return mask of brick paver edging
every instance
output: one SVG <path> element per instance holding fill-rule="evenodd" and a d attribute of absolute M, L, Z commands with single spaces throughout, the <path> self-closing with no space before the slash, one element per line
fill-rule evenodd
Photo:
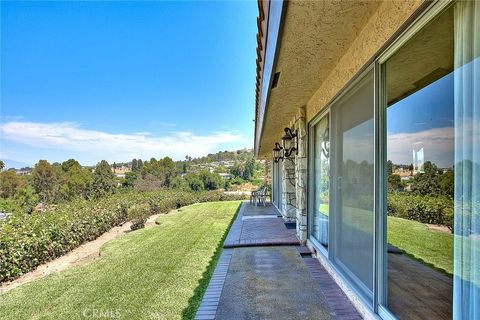
<path fill-rule="evenodd" d="M 328 304 L 337 319 L 359 320 L 363 319 L 332 277 L 327 272 L 316 258 L 305 258 L 303 259 L 309 270 L 316 284 L 320 287 L 326 298 Z"/>
<path fill-rule="evenodd" d="M 203 298 L 201 303 L 198 309 L 194 319 L 199 320 L 211 320 L 215 319 L 215 317 L 228 270 L 233 253 L 233 249 L 224 249 L 220 257 L 216 267 Z"/>
<path fill-rule="evenodd" d="M 226 248 L 252 247 L 261 246 L 295 246 L 300 245 L 300 241 L 293 241 L 282 239 L 283 238 L 273 239 L 270 238 L 268 239 L 242 240 L 238 240 L 227 243 L 225 243 L 223 247 Z"/>

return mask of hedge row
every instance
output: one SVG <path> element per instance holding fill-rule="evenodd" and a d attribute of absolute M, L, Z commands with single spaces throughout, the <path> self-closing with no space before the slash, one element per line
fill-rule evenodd
<path fill-rule="evenodd" d="M 166 213 L 172 209 L 199 202 L 230 200 L 236 200 L 242 197 L 231 195 L 226 195 L 220 192 L 196 193 L 172 190 L 162 190 L 153 192 L 143 193 L 132 191 L 105 197 L 95 201 L 78 200 L 58 206 L 53 212 L 26 214 L 15 214 L 6 221 L 0 223 L 0 283 L 18 278 L 23 274 L 33 270 L 39 265 L 62 255 L 87 241 L 93 240 L 113 227 L 132 219 L 146 219 L 145 215 L 160 213 Z"/>
<path fill-rule="evenodd" d="M 446 226 L 453 232 L 453 217 L 454 215 L 453 200 L 445 196 L 438 196 L 438 197 L 418 195 L 414 195 L 406 193 L 388 193 L 388 215 L 417 221 L 423 223 L 437 224 Z"/>

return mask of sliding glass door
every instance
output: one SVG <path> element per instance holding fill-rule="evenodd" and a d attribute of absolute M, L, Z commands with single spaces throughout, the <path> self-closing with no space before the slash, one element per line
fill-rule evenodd
<path fill-rule="evenodd" d="M 470 1 L 457 1 L 444 8 L 413 35 L 382 64 L 385 76 L 384 100 L 386 112 L 386 156 L 387 207 L 384 218 L 387 244 L 383 252 L 385 264 L 383 281 L 380 285 L 384 291 L 383 303 L 398 319 L 480 319 L 480 209 L 480 170 L 478 162 L 480 158 L 480 2 Z"/>
<path fill-rule="evenodd" d="M 316 122 L 312 126 L 311 132 L 314 137 L 311 144 L 311 149 L 314 157 L 312 165 L 313 185 L 313 207 L 312 209 L 313 213 L 310 220 L 310 234 L 314 241 L 325 249 L 328 249 L 329 237 L 330 188 L 330 138 L 329 113 L 326 113 Z"/>
<path fill-rule="evenodd" d="M 346 281 L 371 308 L 385 318 L 393 316 L 400 319 L 480 319 L 480 6 L 480 1 L 456 1 L 451 3 L 439 2 L 387 51 L 328 106 L 328 112 L 320 115 L 309 124 L 309 237 Z"/>
<path fill-rule="evenodd" d="M 333 184 L 332 201 L 334 205 L 333 216 L 334 226 L 333 231 L 334 237 L 333 260 L 360 293 L 363 296 L 369 300 L 372 298 L 374 266 L 374 241 L 373 237 L 374 223 L 373 203 L 374 199 L 374 173 L 373 169 L 374 151 L 374 124 L 373 120 L 374 106 L 374 91 L 373 70 L 369 72 L 331 107 L 332 119 L 332 129 L 333 155 L 332 162 Z"/>

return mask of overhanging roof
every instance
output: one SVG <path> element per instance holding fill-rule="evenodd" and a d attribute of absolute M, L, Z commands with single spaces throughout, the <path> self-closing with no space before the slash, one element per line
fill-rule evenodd
<path fill-rule="evenodd" d="M 261 1 L 263 9 L 267 6 L 269 11 L 265 15 L 267 30 L 262 30 L 265 43 L 261 57 L 263 64 L 257 66 L 257 94 L 255 120 L 255 154 L 260 157 L 269 157 L 274 144 L 281 137 L 283 130 L 296 113 L 299 107 L 305 106 L 311 96 L 333 70 L 335 66 L 373 14 L 380 5 L 380 1 L 348 1 L 324 0 L 322 1 L 287 1 L 270 1 L 269 5 L 265 5 L 265 1 Z M 271 86 L 274 74 L 280 72 L 277 86 L 272 90 Z"/>

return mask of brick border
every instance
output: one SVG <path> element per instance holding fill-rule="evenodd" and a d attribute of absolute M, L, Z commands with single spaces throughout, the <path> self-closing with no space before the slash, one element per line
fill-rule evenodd
<path fill-rule="evenodd" d="M 318 285 L 325 296 L 327 303 L 334 314 L 334 316 L 340 319 L 359 320 L 363 319 L 343 291 L 316 258 L 303 258 L 304 262 L 308 268 L 314 282 Z"/>
<path fill-rule="evenodd" d="M 214 272 L 210 280 L 209 284 L 203 297 L 200 305 L 197 311 L 194 319 L 199 320 L 213 320 L 215 319 L 218 306 L 230 263 L 233 253 L 233 249 L 224 249 L 220 257 Z"/>

